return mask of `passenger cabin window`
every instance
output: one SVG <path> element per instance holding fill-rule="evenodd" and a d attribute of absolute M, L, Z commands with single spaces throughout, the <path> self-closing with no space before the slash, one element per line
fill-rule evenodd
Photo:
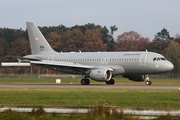
<path fill-rule="evenodd" d="M 153 61 L 162 61 L 160 60 L 165 61 L 166 61 L 166 58 L 155 57 L 154 59 L 153 57 Z"/>

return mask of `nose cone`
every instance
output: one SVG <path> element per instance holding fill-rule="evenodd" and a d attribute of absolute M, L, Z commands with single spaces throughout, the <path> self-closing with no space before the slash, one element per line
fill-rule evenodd
<path fill-rule="evenodd" d="M 174 65 L 170 62 L 168 62 L 168 64 L 166 66 L 166 70 L 169 71 L 173 70 L 174 69 Z"/>
<path fill-rule="evenodd" d="M 174 69 L 174 65 L 170 62 L 171 63 L 170 66 L 170 70 L 173 70 Z"/>

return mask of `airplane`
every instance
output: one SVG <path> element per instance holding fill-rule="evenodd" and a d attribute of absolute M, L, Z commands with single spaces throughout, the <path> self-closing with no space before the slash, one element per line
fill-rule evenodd
<path fill-rule="evenodd" d="M 62 72 L 72 74 L 82 75 L 83 77 L 80 83 L 83 85 L 90 85 L 90 79 L 100 82 L 104 82 L 108 85 L 112 85 L 115 84 L 115 80 L 113 78 L 118 75 L 121 75 L 126 78 L 133 81 L 145 81 L 146 86 L 152 84 L 149 77 L 152 74 L 157 74 L 166 72 L 171 71 L 175 66 L 163 56 L 160 54 L 153 52 L 144 51 L 124 52 L 80 52 L 82 51 L 76 52 L 57 52 L 53 50 L 35 23 L 30 22 L 26 22 L 29 39 L 31 48 L 32 54 L 23 56 L 23 60 L 28 61 L 32 64 L 40 65 L 40 66 Z"/>

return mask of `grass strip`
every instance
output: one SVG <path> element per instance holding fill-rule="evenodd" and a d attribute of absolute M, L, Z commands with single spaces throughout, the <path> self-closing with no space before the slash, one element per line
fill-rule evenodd
<path fill-rule="evenodd" d="M 4 106 L 95 106 L 99 105 L 108 106 L 117 106 L 121 107 L 140 108 L 164 108 L 169 109 L 174 108 L 179 109 L 180 107 L 180 92 L 177 90 L 168 91 L 158 90 L 159 91 L 153 90 L 79 90 L 69 89 L 71 90 L 63 89 L 0 89 L 0 104 Z"/>

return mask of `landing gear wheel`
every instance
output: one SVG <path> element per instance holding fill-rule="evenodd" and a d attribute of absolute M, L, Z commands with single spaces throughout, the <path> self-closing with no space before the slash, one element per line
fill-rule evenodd
<path fill-rule="evenodd" d="M 146 85 L 151 85 L 152 83 L 150 80 L 149 75 L 144 75 L 144 80 Z"/>
<path fill-rule="evenodd" d="M 90 84 L 90 80 L 88 79 L 86 79 L 86 85 L 89 85 Z"/>
<path fill-rule="evenodd" d="M 90 80 L 88 79 L 82 79 L 81 81 L 81 85 L 89 85 L 90 84 Z"/>
<path fill-rule="evenodd" d="M 81 81 L 81 85 L 85 85 L 86 82 L 85 79 L 82 79 Z"/>
<path fill-rule="evenodd" d="M 145 84 L 147 85 L 151 85 L 153 83 L 150 81 L 146 81 Z"/>
<path fill-rule="evenodd" d="M 107 86 L 108 85 L 114 85 L 115 82 L 114 79 L 110 79 L 112 80 L 106 81 Z"/>

